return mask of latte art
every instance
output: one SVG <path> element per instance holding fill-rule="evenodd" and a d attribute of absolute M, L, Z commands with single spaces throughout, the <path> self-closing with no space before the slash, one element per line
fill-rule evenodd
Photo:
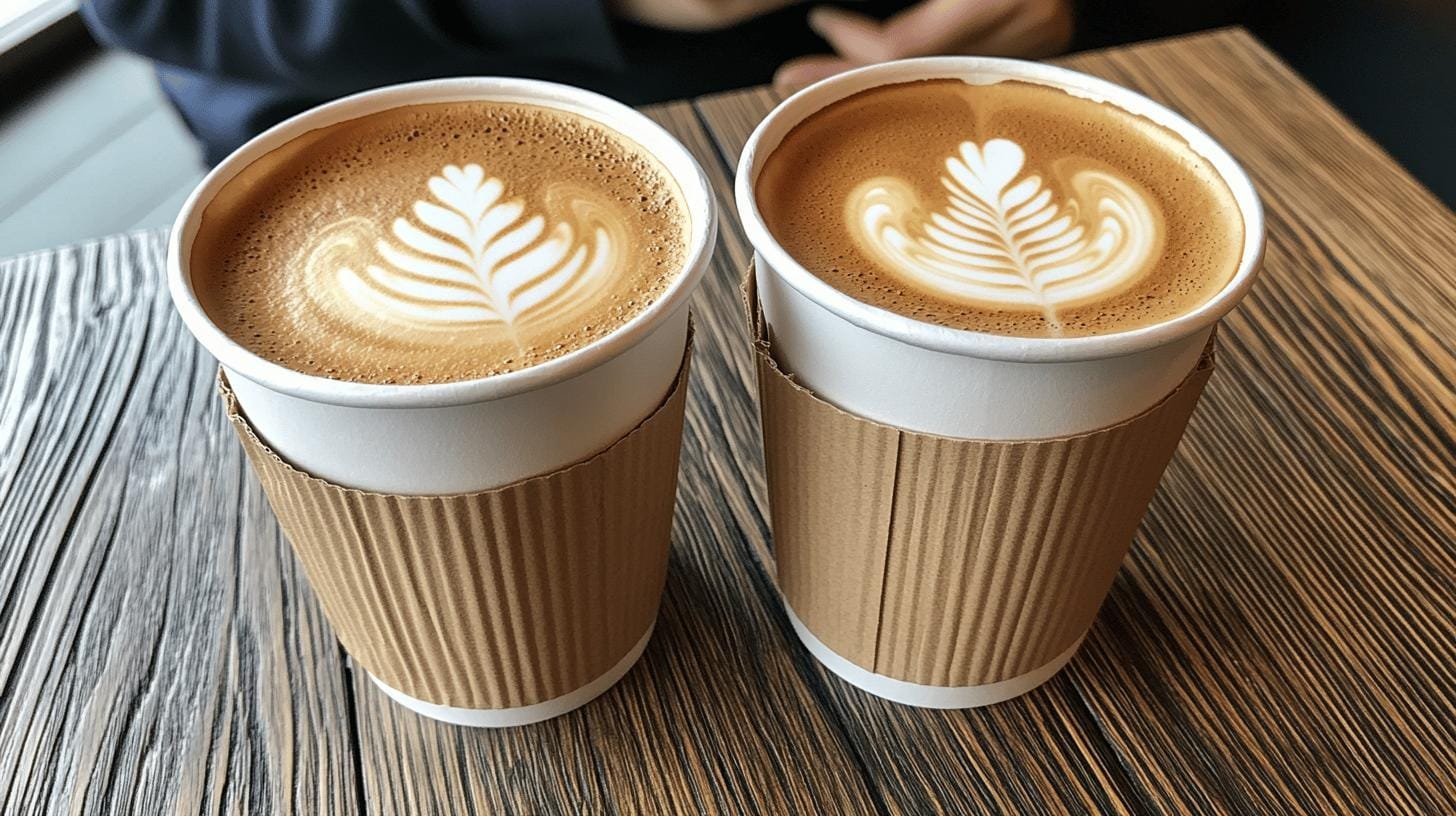
<path fill-rule="evenodd" d="M 684 270 L 690 223 L 678 188 L 668 171 L 639 145 L 599 123 L 566 111 L 526 104 L 482 101 L 410 105 L 324 126 L 282 144 L 244 168 L 217 193 L 202 215 L 189 266 L 202 309 L 229 337 L 268 360 L 303 373 L 369 383 L 394 384 L 449 382 L 521 370 L 574 352 L 618 330 L 654 303 Z"/>
<path fill-rule="evenodd" d="M 581 219 L 550 224 L 541 214 L 528 213 L 521 198 L 507 198 L 505 181 L 487 175 L 480 165 L 448 166 L 426 183 L 433 201 L 415 201 L 411 218 L 395 218 L 390 237 L 373 241 L 374 259 L 361 264 L 347 257 L 372 230 L 369 222 L 349 218 L 329 230 L 309 254 L 306 266 L 321 300 L 333 292 L 348 301 L 340 316 L 370 321 L 384 319 L 424 331 L 499 326 L 511 328 L 537 317 L 557 320 L 590 301 L 620 264 L 625 239 L 623 227 L 583 196 L 574 203 Z"/>
<path fill-rule="evenodd" d="M 950 78 L 878 86 L 831 103 L 792 127 L 764 161 L 755 182 L 756 199 L 766 228 L 794 260 L 829 285 L 862 302 L 920 321 L 966 330 L 1027 337 L 1074 337 L 1125 331 L 1173 319 L 1205 303 L 1225 285 L 1238 267 L 1244 225 L 1232 193 L 1214 168 L 1173 131 L 1113 105 L 1079 97 L 1053 87 L 1018 81 L 977 85 Z"/>
<path fill-rule="evenodd" d="M 946 174 L 939 179 L 948 196 L 939 210 L 924 207 L 909 184 L 895 177 L 872 178 L 853 190 L 847 208 L 848 228 L 867 253 L 910 284 L 929 288 L 947 299 L 985 307 L 1032 307 L 1043 311 L 1049 323 L 1057 323 L 1057 307 L 1084 303 L 1120 292 L 1145 272 L 1160 247 L 1160 223 L 1147 194 L 1127 181 L 1102 170 L 1084 169 L 1073 174 L 1067 183 L 1075 196 L 1059 203 L 1038 174 L 1024 174 L 1025 154 L 1019 145 L 1008 139 L 991 139 L 983 147 L 971 141 L 961 143 L 958 155 L 945 159 Z"/>

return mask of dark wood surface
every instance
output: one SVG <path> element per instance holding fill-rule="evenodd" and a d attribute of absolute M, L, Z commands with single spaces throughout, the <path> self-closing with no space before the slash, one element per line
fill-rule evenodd
<path fill-rule="evenodd" d="M 799 646 L 752 551 L 769 536 L 748 350 L 735 287 L 750 253 L 732 214 L 730 183 L 739 147 L 775 98 L 759 89 L 651 109 L 702 161 L 727 208 L 719 249 L 697 306 L 699 343 L 690 395 L 670 575 L 656 635 L 639 666 L 598 702 L 542 726 L 482 732 L 425 721 L 390 704 L 338 649 L 212 394 L 213 364 L 180 326 L 162 287 L 163 236 L 151 231 L 0 263 L 0 813 L 413 813 L 1456 812 L 1456 218 L 1288 69 L 1244 33 L 1228 31 L 1065 59 L 1066 64 L 1130 85 L 1181 110 L 1224 142 L 1248 167 L 1268 205 L 1270 243 L 1264 278 L 1221 331 L 1220 364 L 1099 620 L 1069 668 L 1035 693 L 989 709 L 945 713 L 904 708 L 862 694 L 821 669 Z"/>

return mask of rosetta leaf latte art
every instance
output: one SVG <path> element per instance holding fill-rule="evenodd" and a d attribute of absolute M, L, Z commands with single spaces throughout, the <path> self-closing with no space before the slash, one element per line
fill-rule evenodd
<path fill-rule="evenodd" d="M 415 201 L 410 218 L 397 217 L 392 224 L 390 237 L 376 239 L 371 263 L 339 265 L 333 273 L 340 291 L 366 314 L 374 314 L 421 329 L 454 329 L 491 325 L 518 326 L 537 317 L 559 315 L 574 308 L 596 291 L 610 271 L 621 247 L 615 246 L 611 232 L 600 223 L 575 224 L 563 221 L 551 225 L 541 214 L 527 214 L 523 200 L 506 198 L 505 182 L 487 175 L 479 164 L 449 165 L 426 183 L 432 200 Z"/>
<path fill-rule="evenodd" d="M 1021 147 L 1009 139 L 991 139 L 983 145 L 962 141 L 958 154 L 948 158 L 940 182 L 948 195 L 941 209 L 926 208 L 910 185 L 894 177 L 877 177 L 860 184 L 851 195 L 846 212 L 850 230 L 863 249 L 897 277 L 952 301 L 984 307 L 1039 310 L 1056 326 L 1058 309 L 1110 297 L 1136 281 L 1149 268 L 1160 247 L 1160 224 L 1146 193 L 1135 185 L 1102 170 L 1082 169 L 1067 180 L 1068 199 L 1058 202 L 1039 174 L 1023 174 L 1027 157 Z"/>

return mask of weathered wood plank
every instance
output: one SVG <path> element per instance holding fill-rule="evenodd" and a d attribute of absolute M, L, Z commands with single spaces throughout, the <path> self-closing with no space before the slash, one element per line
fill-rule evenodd
<path fill-rule="evenodd" d="M 0 813 L 305 811 L 356 813 L 356 768 L 342 659 L 212 394 L 215 364 L 185 332 L 162 287 L 163 235 L 154 232 L 28 256 L 0 267 Z"/>
<path fill-rule="evenodd" d="M 1456 302 L 1456 218 L 1297 76 L 1243 32 L 1224 33 L 1072 59 L 1071 64 L 1139 89 L 1183 111 L 1230 148 L 1255 178 L 1268 211 L 1270 239 L 1263 279 L 1221 332 L 1220 366 L 1094 637 L 1071 671 L 1082 694 L 1153 803 L 1173 811 L 1456 812 L 1456 437 Z"/>
<path fill-rule="evenodd" d="M 1079 695 L 1148 806 L 1174 812 L 1361 811 L 1447 812 L 1456 809 L 1456 669 L 1456 441 L 1453 338 L 1456 334 L 1456 219 L 1298 77 L 1243 32 L 1224 32 L 1073 57 L 1065 63 L 1140 90 L 1180 110 L 1228 145 L 1254 176 L 1268 207 L 1270 242 L 1264 278 L 1221 332 L 1220 367 L 1097 626 L 1053 693 Z M 704 99 L 698 105 L 727 161 L 735 162 L 743 141 L 774 99 L 761 89 Z"/>
<path fill-rule="evenodd" d="M 695 105 L 720 155 L 735 176 L 742 149 L 755 128 L 766 114 L 781 100 L 771 87 L 757 87 L 706 96 L 696 100 Z"/>

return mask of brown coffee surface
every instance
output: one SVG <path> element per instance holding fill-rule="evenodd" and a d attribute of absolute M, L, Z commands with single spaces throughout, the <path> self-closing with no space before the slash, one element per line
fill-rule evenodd
<path fill-rule="evenodd" d="M 758 205 L 769 230 L 789 254 L 820 279 L 856 299 L 921 321 L 967 330 L 1031 337 L 1068 337 L 1114 333 L 1162 322 L 1194 310 L 1226 285 L 1238 267 L 1245 228 L 1234 196 L 1212 165 L 1172 131 L 1129 111 L 1045 86 L 1011 80 L 982 86 L 948 78 L 876 87 L 834 103 L 795 126 L 764 163 L 756 183 Z"/>
<path fill-rule="evenodd" d="M 259 159 L 230 180 L 204 211 L 189 262 L 192 281 L 205 313 L 231 338 L 265 359 L 304 373 L 357 382 L 392 384 L 449 382 L 515 371 L 559 357 L 614 332 L 659 298 L 686 263 L 689 216 L 669 171 L 635 142 L 603 125 L 568 112 L 538 106 L 490 102 L 451 102 L 401 107 L 309 131 Z"/>

